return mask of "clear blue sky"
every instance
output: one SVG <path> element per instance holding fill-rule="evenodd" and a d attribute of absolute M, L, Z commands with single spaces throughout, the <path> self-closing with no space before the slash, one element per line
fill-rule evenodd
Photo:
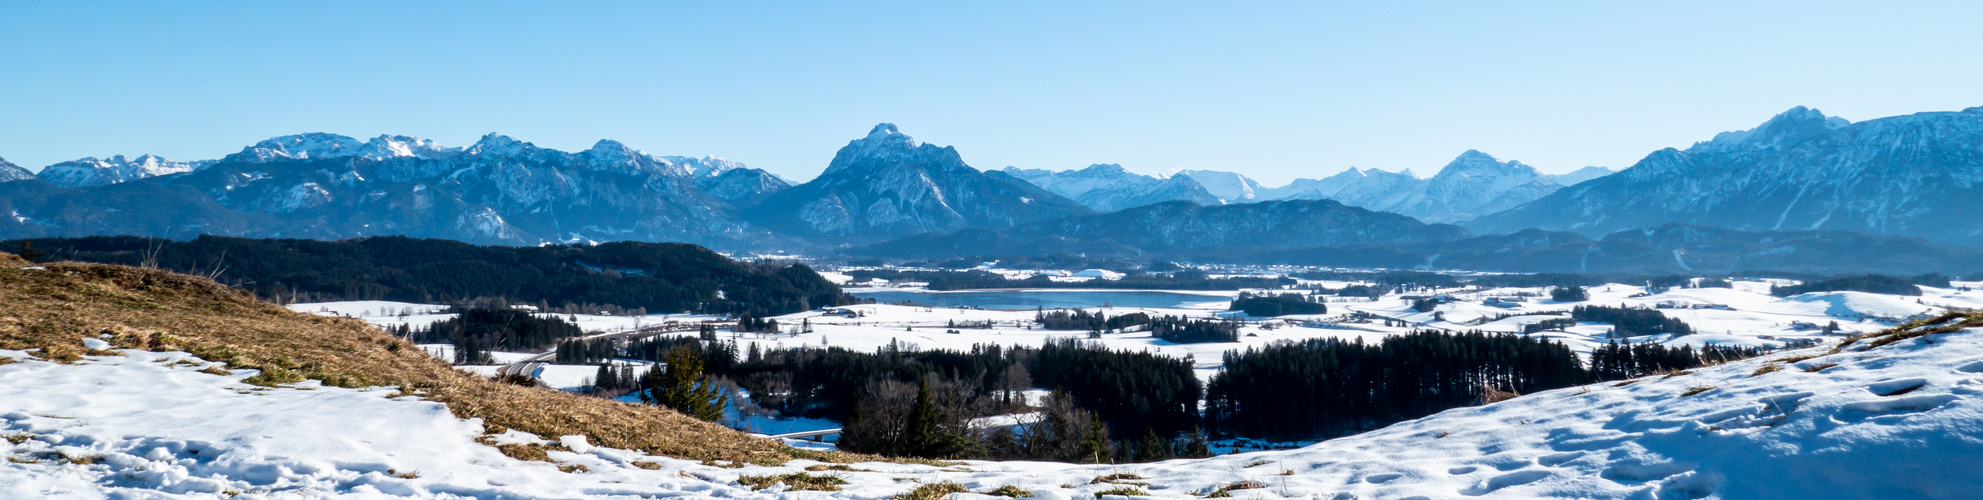
<path fill-rule="evenodd" d="M 719 155 L 801 180 L 817 175 L 838 148 L 884 120 L 927 142 L 956 146 L 975 167 L 1075 168 L 1105 161 L 1150 174 L 1182 168 L 1234 170 L 1273 184 L 1360 167 L 1415 170 L 1425 176 L 1470 147 L 1557 173 L 1588 165 L 1626 167 L 1657 148 L 1686 146 L 1721 131 L 1748 128 L 1791 106 L 1805 105 L 1854 120 L 1983 104 L 1983 2 L 1735 2 L 1389 3 L 1369 8 L 1326 3 L 984 2 L 863 3 L 811 2 L 604 3 L 282 2 L 7 2 L 0 5 L 0 156 L 32 169 L 79 157 L 153 153 L 175 159 L 214 159 L 266 137 L 313 130 L 366 138 L 384 133 L 414 135 L 461 147 L 492 130 L 557 149 L 580 150 L 605 137 L 657 154 Z"/>

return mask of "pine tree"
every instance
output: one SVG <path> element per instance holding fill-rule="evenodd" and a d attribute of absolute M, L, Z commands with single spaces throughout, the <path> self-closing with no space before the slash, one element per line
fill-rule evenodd
<path fill-rule="evenodd" d="M 701 358 L 685 347 L 677 347 L 666 356 L 667 370 L 662 370 L 658 365 L 640 378 L 640 399 L 645 403 L 665 406 L 687 415 L 707 421 L 716 421 L 721 419 L 727 406 L 727 396 L 711 381 L 702 376 L 703 363 Z"/>
<path fill-rule="evenodd" d="M 956 415 L 950 415 L 950 409 L 940 407 L 935 397 L 933 388 L 926 377 L 919 377 L 918 394 L 910 415 L 905 434 L 909 455 L 930 458 L 945 458 L 958 457 L 974 449 L 976 443 L 959 428 Z"/>

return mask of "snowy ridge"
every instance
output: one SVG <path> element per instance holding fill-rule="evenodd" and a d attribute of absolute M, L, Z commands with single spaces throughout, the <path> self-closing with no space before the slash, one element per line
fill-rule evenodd
<path fill-rule="evenodd" d="M 1002 172 L 1030 183 L 1099 211 L 1115 211 L 1169 201 L 1183 200 L 1200 205 L 1220 205 L 1226 202 L 1215 196 L 1191 177 L 1183 175 L 1167 176 L 1134 174 L 1116 164 L 1095 164 L 1080 170 L 1056 171 L 1007 167 Z"/>
<path fill-rule="evenodd" d="M 40 172 L 39 177 L 57 186 L 74 188 L 106 185 L 153 177 L 191 172 L 212 165 L 213 161 L 177 162 L 146 154 L 133 159 L 118 155 L 105 159 L 90 157 L 68 162 L 59 163 L 46 167 Z"/>
<path fill-rule="evenodd" d="M 0 182 L 8 182 L 35 178 L 35 174 L 0 157 Z"/>

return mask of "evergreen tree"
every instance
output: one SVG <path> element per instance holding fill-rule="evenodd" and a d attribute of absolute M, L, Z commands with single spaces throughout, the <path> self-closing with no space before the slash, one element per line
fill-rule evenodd
<path fill-rule="evenodd" d="M 37 261 L 46 255 L 44 253 L 33 247 L 31 240 L 23 240 L 20 247 L 18 255 L 22 258 L 31 262 Z"/>
<path fill-rule="evenodd" d="M 914 456 L 929 458 L 956 458 L 976 449 L 977 445 L 964 430 L 961 416 L 952 414 L 954 409 L 941 407 L 926 376 L 918 380 L 918 393 L 915 404 L 912 408 L 906 430 L 907 452 Z"/>
<path fill-rule="evenodd" d="M 678 347 L 667 355 L 665 371 L 657 366 L 641 377 L 640 385 L 641 391 L 639 398 L 645 403 L 665 406 L 687 415 L 707 421 L 716 421 L 721 419 L 728 402 L 727 397 L 715 383 L 702 375 L 703 359 L 685 347 Z"/>

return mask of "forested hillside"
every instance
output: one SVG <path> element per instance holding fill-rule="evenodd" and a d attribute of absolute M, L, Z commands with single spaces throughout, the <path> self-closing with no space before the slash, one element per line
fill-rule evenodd
<path fill-rule="evenodd" d="M 693 244 L 620 242 L 591 245 L 551 245 L 532 247 L 477 246 L 454 241 L 391 236 L 329 241 L 202 236 L 188 242 L 130 237 L 51 238 L 29 242 L 48 259 L 151 267 L 206 276 L 273 301 L 386 300 L 433 303 L 489 298 L 551 306 L 598 304 L 660 312 L 782 314 L 852 301 L 835 286 L 803 264 L 740 262 Z M 23 241 L 0 242 L 0 248 L 21 248 Z"/>

